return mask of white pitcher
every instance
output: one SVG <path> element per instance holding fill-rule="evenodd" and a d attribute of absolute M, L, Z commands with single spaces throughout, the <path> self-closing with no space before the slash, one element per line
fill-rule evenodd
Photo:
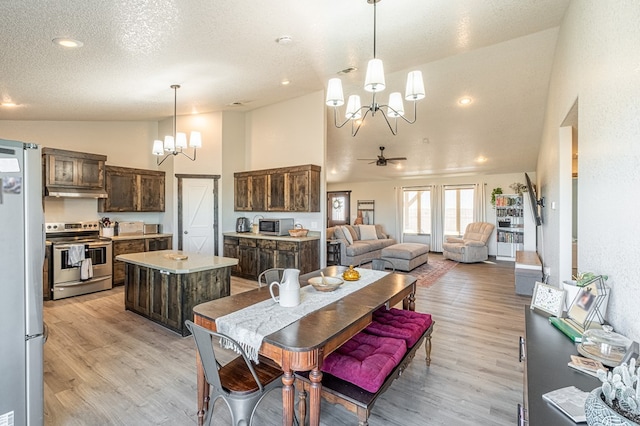
<path fill-rule="evenodd" d="M 270 292 L 273 300 L 279 303 L 281 307 L 294 307 L 300 304 L 300 286 L 298 278 L 300 271 L 297 269 L 285 269 L 283 275 L 282 281 L 279 283 L 275 281 L 270 284 Z M 275 296 L 273 290 L 274 285 L 279 287 L 279 296 Z"/>

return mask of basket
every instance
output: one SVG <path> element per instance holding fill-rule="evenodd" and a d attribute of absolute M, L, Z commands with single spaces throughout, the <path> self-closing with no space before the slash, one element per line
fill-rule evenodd
<path fill-rule="evenodd" d="M 295 229 L 291 229 L 288 231 L 290 236 L 295 237 L 306 237 L 309 231 L 310 230 L 306 229 L 297 228 Z"/>

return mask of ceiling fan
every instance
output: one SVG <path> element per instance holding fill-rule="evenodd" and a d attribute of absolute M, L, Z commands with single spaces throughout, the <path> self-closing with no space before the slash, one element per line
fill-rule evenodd
<path fill-rule="evenodd" d="M 403 161 L 408 159 L 405 157 L 398 157 L 388 158 L 384 157 L 384 152 L 385 148 L 384 146 L 380 146 L 379 148 L 381 153 L 379 154 L 377 159 L 359 159 L 357 160 L 371 161 L 367 164 L 376 164 L 376 166 L 387 166 L 387 163 L 395 164 L 396 161 Z"/>

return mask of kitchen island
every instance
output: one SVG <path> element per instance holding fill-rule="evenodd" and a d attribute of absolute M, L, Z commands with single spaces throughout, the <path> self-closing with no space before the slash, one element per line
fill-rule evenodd
<path fill-rule="evenodd" d="M 184 320 L 193 318 L 193 307 L 198 304 L 230 295 L 230 282 L 231 268 L 238 263 L 238 259 L 171 250 L 155 251 L 117 255 L 116 259 L 125 263 L 125 308 L 154 321 L 184 336 L 191 334 L 184 324 Z"/>

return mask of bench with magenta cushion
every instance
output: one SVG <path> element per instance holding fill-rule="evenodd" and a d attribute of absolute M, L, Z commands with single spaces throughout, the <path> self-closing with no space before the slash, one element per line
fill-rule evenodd
<path fill-rule="evenodd" d="M 417 350 L 426 338 L 427 365 L 430 364 L 431 335 L 434 323 L 430 315 L 405 310 L 381 308 L 374 313 L 373 321 L 366 329 L 344 344 L 325 359 L 323 367 L 322 396 L 328 402 L 341 405 L 358 416 L 360 426 L 368 425 L 368 418 L 376 400 L 406 368 L 414 357 Z M 300 391 L 300 417 L 304 420 L 306 408 L 306 393 L 309 389 L 310 384 L 307 373 L 296 373 L 296 385 Z M 401 348 L 406 347 L 407 342 L 413 342 L 404 352 Z M 397 355 L 398 351 L 404 353 L 398 361 Z"/>

